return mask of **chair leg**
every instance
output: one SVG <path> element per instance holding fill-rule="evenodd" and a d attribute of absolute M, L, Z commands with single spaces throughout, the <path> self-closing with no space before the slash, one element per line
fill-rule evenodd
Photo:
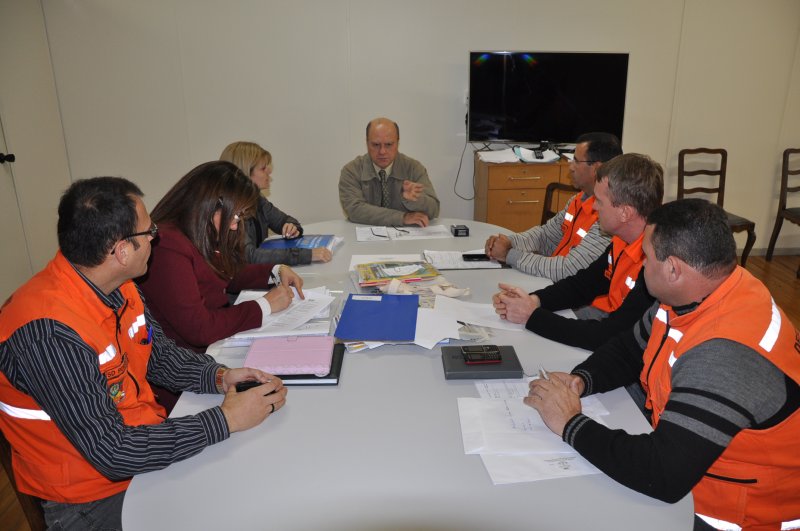
<path fill-rule="evenodd" d="M 747 229 L 747 239 L 742 253 L 741 262 L 742 267 L 745 267 L 747 259 L 752 248 L 756 240 L 756 236 L 755 231 L 753 227 Z"/>
<path fill-rule="evenodd" d="M 777 216 L 772 234 L 770 238 L 768 247 L 767 252 L 765 257 L 767 261 L 771 261 L 778 236 L 781 229 L 782 228 L 783 218 L 779 213 Z"/>

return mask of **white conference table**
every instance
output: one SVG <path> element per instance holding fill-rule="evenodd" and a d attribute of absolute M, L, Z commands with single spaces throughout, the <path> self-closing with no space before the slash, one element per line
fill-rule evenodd
<path fill-rule="evenodd" d="M 161 529 L 246 529 L 382 531 L 575 530 L 690 530 L 694 513 L 691 495 L 672 506 L 634 492 L 601 475 L 494 486 L 478 455 L 464 455 L 456 397 L 478 397 L 473 381 L 444 381 L 439 347 L 430 351 L 414 345 L 388 346 L 345 356 L 340 384 L 335 387 L 290 387 L 285 407 L 252 430 L 233 434 L 230 439 L 206 449 L 200 454 L 160 471 L 135 476 L 127 493 L 122 513 L 126 531 Z M 352 284 L 346 272 L 352 254 L 402 254 L 428 249 L 465 251 L 481 247 L 488 236 L 504 229 L 474 221 L 436 219 L 434 224 L 468 224 L 471 237 L 413 241 L 355 242 L 355 225 L 343 220 L 306 225 L 306 234 L 336 234 L 346 237 L 330 263 L 297 267 L 307 287 L 324 285 L 333 290 L 353 291 Z M 585 358 L 589 352 L 549 341 L 526 331 L 516 332 L 496 330 L 492 343 L 514 345 L 526 373 L 533 373 L 541 362 L 548 370 L 568 370 Z M 453 284 L 472 287 L 471 302 L 488 302 L 500 279 L 533 290 L 550 282 L 508 269 L 447 271 L 443 273 Z M 608 425 L 633 433 L 646 433 L 650 427 L 623 389 L 600 395 L 610 413 Z M 171 416 L 192 414 L 220 404 L 223 396 L 183 393 Z M 241 367 L 245 349 L 224 349 L 223 363 Z"/>

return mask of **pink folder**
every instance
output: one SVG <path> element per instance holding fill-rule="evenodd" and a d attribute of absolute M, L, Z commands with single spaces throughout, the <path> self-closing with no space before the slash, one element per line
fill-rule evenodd
<path fill-rule="evenodd" d="M 312 374 L 319 376 L 326 376 L 330 371 L 334 341 L 334 336 L 290 336 L 288 337 L 270 337 L 257 339 L 252 343 L 244 362 L 245 367 L 256 368 L 275 375 Z"/>

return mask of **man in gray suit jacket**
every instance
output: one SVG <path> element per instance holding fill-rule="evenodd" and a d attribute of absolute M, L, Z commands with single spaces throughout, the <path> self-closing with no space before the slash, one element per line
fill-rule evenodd
<path fill-rule="evenodd" d="M 377 118 L 368 123 L 366 130 L 367 154 L 358 157 L 343 167 L 339 183 L 340 202 L 348 219 L 352 222 L 388 226 L 411 225 L 427 226 L 430 220 L 439 215 L 439 201 L 425 168 L 421 163 L 398 152 L 399 138 L 399 126 L 388 118 Z"/>

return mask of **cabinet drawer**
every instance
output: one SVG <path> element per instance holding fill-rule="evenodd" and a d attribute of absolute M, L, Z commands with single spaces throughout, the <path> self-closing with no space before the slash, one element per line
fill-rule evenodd
<path fill-rule="evenodd" d="M 488 189 L 499 189 L 546 188 L 547 184 L 559 181 L 560 169 L 559 165 L 554 164 L 542 165 L 532 165 L 514 164 L 512 165 L 493 165 L 488 168 L 489 177 L 488 184 Z"/>
<path fill-rule="evenodd" d="M 506 228 L 515 232 L 524 231 L 540 223 L 542 214 L 545 191 L 538 189 L 522 189 L 518 190 L 489 190 L 487 201 L 487 218 L 489 222 Z"/>

